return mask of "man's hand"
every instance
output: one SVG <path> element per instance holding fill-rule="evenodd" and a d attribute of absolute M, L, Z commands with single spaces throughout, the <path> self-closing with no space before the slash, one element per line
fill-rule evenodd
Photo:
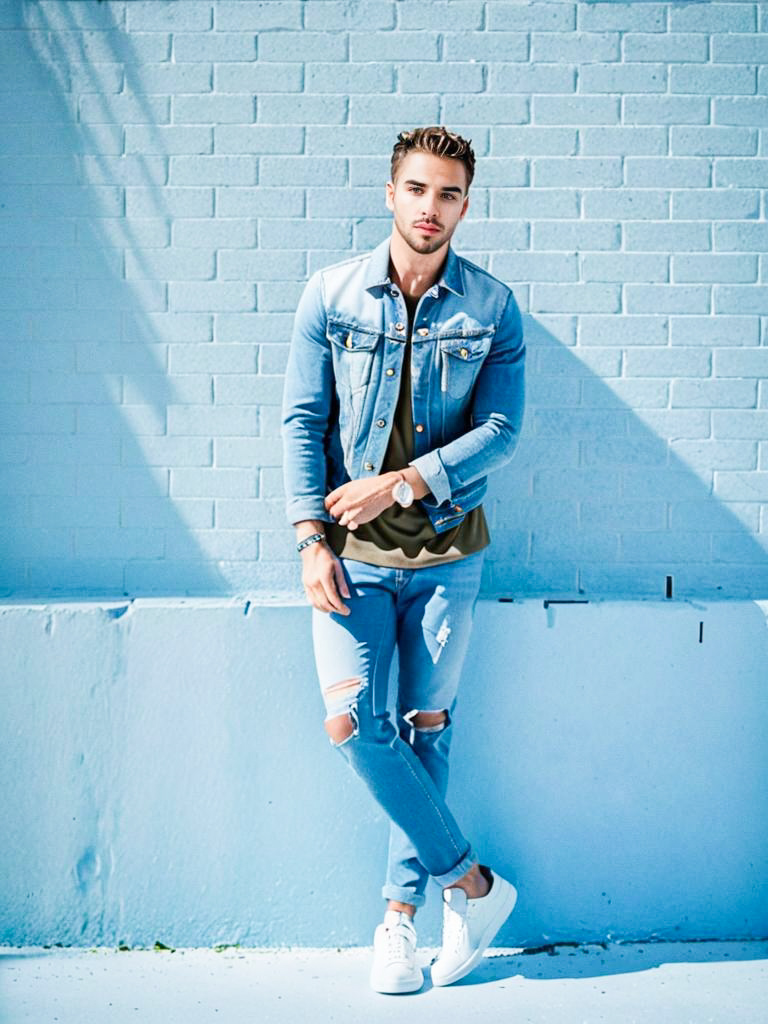
<path fill-rule="evenodd" d="M 336 612 L 343 615 L 348 615 L 350 610 L 342 601 L 342 597 L 349 599 L 350 594 L 340 561 L 328 547 L 325 542 L 317 542 L 307 547 L 301 552 L 302 568 L 302 582 L 309 602 L 317 609 L 324 612 Z"/>
<path fill-rule="evenodd" d="M 369 522 L 395 503 L 391 493 L 395 484 L 402 480 L 407 481 L 413 489 L 415 498 L 420 499 L 429 494 L 429 488 L 417 470 L 411 465 L 398 472 L 390 472 L 369 478 L 350 481 L 330 493 L 325 499 L 325 508 L 340 525 L 344 525 L 350 530 L 355 530 L 358 525 Z"/>
<path fill-rule="evenodd" d="M 361 524 L 369 522 L 395 503 L 391 493 L 396 483 L 403 478 L 403 474 L 392 472 L 370 478 L 350 481 L 330 493 L 325 499 L 325 506 L 330 515 L 341 525 L 345 526 L 350 530 L 354 530 Z"/>

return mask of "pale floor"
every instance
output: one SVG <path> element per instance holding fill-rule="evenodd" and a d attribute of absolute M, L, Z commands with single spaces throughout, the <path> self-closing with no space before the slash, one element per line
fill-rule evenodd
<path fill-rule="evenodd" d="M 420 1024 L 481 1021 L 550 1024 L 767 1024 L 768 1020 L 768 941 L 622 944 L 555 947 L 551 952 L 492 951 L 470 977 L 447 989 L 432 989 L 427 976 L 421 993 L 390 998 L 372 992 L 367 985 L 370 949 L 328 950 L 179 949 L 175 951 L 86 949 L 0 948 L 0 1023 L 5 1024 L 216 1024 L 350 1022 L 418 1020 Z M 423 950 L 419 962 L 426 967 L 432 954 Z"/>

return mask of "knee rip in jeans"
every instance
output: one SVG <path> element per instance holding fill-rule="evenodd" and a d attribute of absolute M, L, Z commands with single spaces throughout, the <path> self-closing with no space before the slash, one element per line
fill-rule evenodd
<path fill-rule="evenodd" d="M 325 729 L 333 746 L 340 747 L 358 734 L 357 701 L 366 684 L 360 677 L 353 677 L 333 684 L 325 689 L 323 693 L 326 709 Z"/>
<path fill-rule="evenodd" d="M 413 733 L 429 734 L 441 732 L 447 728 L 450 723 L 450 717 L 447 710 L 433 711 L 426 711 L 415 709 L 403 716 L 405 721 L 410 725 Z"/>

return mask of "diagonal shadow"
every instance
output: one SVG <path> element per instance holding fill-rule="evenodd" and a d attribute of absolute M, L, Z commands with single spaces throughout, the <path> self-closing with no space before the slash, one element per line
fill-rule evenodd
<path fill-rule="evenodd" d="M 487 984 L 514 977 L 544 982 L 561 979 L 585 979 L 641 972 L 679 963 L 690 964 L 704 964 L 764 961 L 768 952 L 765 942 L 734 942 L 703 941 L 699 942 L 657 942 L 602 944 L 568 944 L 556 945 L 543 949 L 531 948 L 512 955 L 491 955 L 486 957 L 474 972 L 458 983 L 461 987 Z"/>
<path fill-rule="evenodd" d="M 768 595 L 768 550 L 757 537 L 760 502 L 722 502 L 713 492 L 716 469 L 750 469 L 755 446 L 752 442 L 717 442 L 710 440 L 709 409 L 668 409 L 668 381 L 662 377 L 632 378 L 621 377 L 621 349 L 576 350 L 562 343 L 534 317 L 524 317 L 528 349 L 526 417 L 519 448 L 511 465 L 490 479 L 488 506 L 493 542 L 488 552 L 483 593 L 490 597 L 538 596 L 571 599 L 755 599 Z M 643 404 L 632 409 L 620 396 L 627 385 Z M 585 359 L 601 367 L 599 377 Z M 721 464 L 725 449 L 732 463 Z"/>
<path fill-rule="evenodd" d="M 169 308 L 166 284 L 148 258 L 149 252 L 172 265 L 171 212 L 164 206 L 165 165 L 162 156 L 124 156 L 119 104 L 128 97 L 147 132 L 146 153 L 163 154 L 154 108 L 135 80 L 136 61 L 129 36 L 114 27 L 108 5 L 78 5 L 78 21 L 73 5 L 38 5 L 25 0 L 19 4 L 17 30 L 3 31 L 4 62 L 11 71 L 0 87 L 0 114 L 4 131 L 0 186 L 0 244 L 5 250 L 0 281 L 0 367 L 4 372 L 0 411 L 0 594 L 22 596 L 221 593 L 228 588 L 215 562 L 214 499 L 173 499 L 169 467 L 212 468 L 213 438 L 197 429 L 169 431 L 169 418 L 204 421 L 213 400 L 210 376 L 191 374 L 182 379 L 168 377 L 168 343 L 179 340 L 211 341 L 210 314 L 176 314 Z M 144 187 L 147 199 L 139 221 L 124 216 L 125 183 Z M 80 118 L 78 101 L 90 103 L 90 118 Z"/>

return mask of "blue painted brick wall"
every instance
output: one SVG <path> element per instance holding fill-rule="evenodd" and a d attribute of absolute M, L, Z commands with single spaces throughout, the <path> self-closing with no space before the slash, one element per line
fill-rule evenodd
<path fill-rule="evenodd" d="M 765 597 L 768 591 L 768 66 L 768 17 L 765 4 L 745 2 L 645 3 L 503 2 L 499 0 L 224 0 L 107 2 L 0 0 L 0 593 L 9 596 L 298 592 L 297 566 L 283 512 L 278 407 L 293 309 L 307 276 L 317 268 L 377 244 L 390 230 L 383 188 L 396 131 L 423 123 L 445 123 L 472 138 L 480 161 L 469 216 L 456 235 L 457 248 L 511 284 L 525 313 L 530 347 L 528 413 L 518 456 L 493 482 L 487 506 L 495 542 L 487 562 L 485 593 L 514 595 L 663 596 L 670 575 L 675 597 Z"/>

